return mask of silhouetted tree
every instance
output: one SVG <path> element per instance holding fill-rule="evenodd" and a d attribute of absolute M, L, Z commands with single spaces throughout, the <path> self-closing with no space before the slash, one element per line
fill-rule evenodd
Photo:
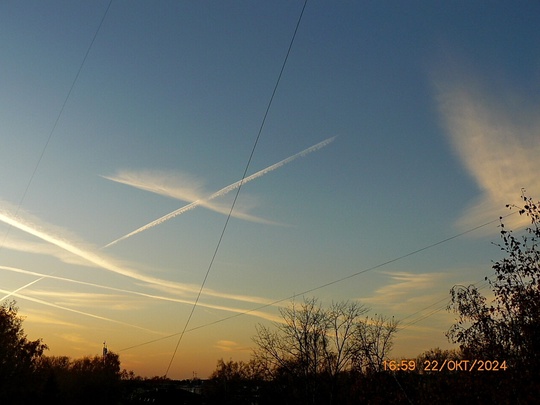
<path fill-rule="evenodd" d="M 216 370 L 215 369 L 209 378 L 222 381 L 251 380 L 265 379 L 265 374 L 260 364 L 253 359 L 247 362 L 241 361 L 237 362 L 232 360 L 226 361 L 222 359 L 218 360 Z"/>
<path fill-rule="evenodd" d="M 446 334 L 451 341 L 460 345 L 465 357 L 478 359 L 506 361 L 507 366 L 516 373 L 516 378 L 522 383 L 532 383 L 538 393 L 539 377 L 537 370 L 540 358 L 540 226 L 540 204 L 535 202 L 529 197 L 522 195 L 523 207 L 507 205 L 508 209 L 518 209 L 519 215 L 526 215 L 531 222 L 520 237 L 515 236 L 512 230 L 507 230 L 501 218 L 500 231 L 502 242 L 496 245 L 506 254 L 504 258 L 494 263 L 493 268 L 496 274 L 495 280 L 489 282 L 494 298 L 491 302 L 474 286 L 454 286 L 451 291 L 451 302 L 448 308 L 458 314 L 457 321 Z"/>
<path fill-rule="evenodd" d="M 81 404 L 116 404 L 121 397 L 120 383 L 121 377 L 119 355 L 109 351 L 105 356 L 85 357 L 73 360 L 66 356 L 54 357 L 48 357 L 44 356 L 40 359 L 39 368 L 43 384 L 42 397 L 57 404 L 70 404 L 74 403 Z"/>
<path fill-rule="evenodd" d="M 35 377 L 37 370 L 37 361 L 42 355 L 47 346 L 39 339 L 33 341 L 28 339 L 22 327 L 22 323 L 23 319 L 17 315 L 18 309 L 14 301 L 9 302 L 4 302 L 0 307 L 0 403 L 5 404 L 31 403 L 29 399 L 36 393 L 37 387 L 35 383 Z"/>
<path fill-rule="evenodd" d="M 205 386 L 205 395 L 210 404 L 252 404 L 254 399 L 258 397 L 262 388 L 267 385 L 263 372 L 259 364 L 253 359 L 248 362 L 241 361 L 237 362 L 232 360 L 226 361 L 219 359 L 216 367 Z"/>
<path fill-rule="evenodd" d="M 134 373 L 125 371 L 121 372 L 119 356 L 110 351 L 103 356 L 85 357 L 73 360 L 66 356 L 50 357 L 42 355 L 47 348 L 41 339 L 29 340 L 22 327 L 23 318 L 18 315 L 18 308 L 14 301 L 3 303 L 0 307 L 0 405 L 21 405 L 43 403 L 53 403 L 57 405 L 70 404 L 99 404 L 103 405 L 119 403 L 122 393 L 120 382 L 122 377 L 135 379 Z"/>
<path fill-rule="evenodd" d="M 392 347 L 392 340 L 397 330 L 397 322 L 383 317 L 363 318 L 368 309 L 358 303 L 350 302 L 333 303 L 328 309 L 322 308 L 316 299 L 306 299 L 299 305 L 293 302 L 290 307 L 280 310 L 284 323 L 275 323 L 272 329 L 259 324 L 254 341 L 257 346 L 253 356 L 279 385 L 290 387 L 289 395 L 295 398 L 300 403 L 330 403 L 336 400 L 340 376 L 351 371 L 361 371 L 368 367 L 377 371 Z"/>
<path fill-rule="evenodd" d="M 439 364 L 443 364 L 445 360 L 460 361 L 458 360 L 463 359 L 463 355 L 460 350 L 453 349 L 447 350 L 443 350 L 437 347 L 438 348 L 433 348 L 426 351 L 417 356 L 416 362 L 417 366 L 416 371 L 421 372 L 424 370 L 427 361 L 431 362 L 435 361 Z"/>
<path fill-rule="evenodd" d="M 376 315 L 375 317 L 367 318 L 362 322 L 359 322 L 357 326 L 357 333 L 354 334 L 354 340 L 356 345 L 360 351 L 358 358 L 358 364 L 364 372 L 378 372 L 383 371 L 383 363 L 387 358 L 393 346 L 393 338 L 397 331 L 398 323 L 394 318 L 388 318 L 382 315 Z"/>

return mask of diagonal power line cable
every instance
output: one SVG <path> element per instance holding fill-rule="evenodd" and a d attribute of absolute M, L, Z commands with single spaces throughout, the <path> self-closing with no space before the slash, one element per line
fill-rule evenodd
<path fill-rule="evenodd" d="M 305 0 L 302 8 L 299 17 L 280 71 L 266 109 L 256 138 L 246 165 L 239 187 L 238 187 L 228 215 L 225 222 L 215 249 L 198 293 L 182 331 L 177 341 L 176 345 L 165 373 L 165 377 L 167 376 L 176 355 L 178 348 L 190 322 L 201 295 L 218 252 L 237 200 L 244 180 L 246 178 L 249 167 L 258 143 L 274 98 L 282 76 L 290 54 L 293 45 L 307 4 L 307 0 Z"/>
<path fill-rule="evenodd" d="M 94 43 L 111 6 L 113 0 L 110 0 L 105 10 L 98 26 L 86 51 L 82 61 L 72 82 L 51 129 L 39 156 L 35 166 L 23 193 L 15 212 L 15 216 L 17 216 L 24 201 L 35 176 L 54 133 L 55 133 L 56 129 L 77 81 Z M 2 249 L 12 227 L 9 226 L 0 245 L 0 250 Z"/>
<path fill-rule="evenodd" d="M 15 217 L 17 217 L 20 210 L 39 167 L 44 156 L 47 148 L 57 127 L 69 99 L 89 54 L 111 6 L 113 0 L 110 0 L 105 10 L 97 28 L 87 49 L 75 76 L 65 97 L 58 114 L 49 133 L 45 143 L 42 149 L 35 166 L 30 177 L 15 211 Z M 1 299 L 1 301 L 9 297 L 13 294 L 30 286 L 44 279 L 46 277 L 41 277 L 11 292 Z M 2 250 L 13 226 L 9 225 L 0 244 L 0 251 Z"/>
<path fill-rule="evenodd" d="M 437 313 L 446 309 L 450 301 L 449 297 L 445 297 L 401 319 L 400 321 L 414 317 L 416 315 L 421 314 L 421 315 L 410 321 L 402 325 L 401 324 L 401 328 L 405 328 L 409 327 L 426 319 Z M 494 273 L 488 277 L 471 284 L 479 289 L 477 290 L 482 290 L 487 287 L 490 283 L 485 279 L 489 279 L 497 273 Z M 421 313 L 426 310 L 437 305 L 437 307 L 426 314 L 422 314 Z M 444 305 L 440 305 L 443 301 Z"/>
<path fill-rule="evenodd" d="M 270 307 L 295 298 L 327 287 L 350 279 L 404 259 L 458 238 L 494 223 L 500 221 L 500 219 L 508 217 L 517 213 L 513 212 L 502 217 L 484 223 L 469 229 L 431 244 L 402 255 L 386 261 L 377 265 L 364 269 L 346 276 L 300 292 L 245 311 L 188 329 L 184 327 L 183 331 L 175 333 L 159 338 L 121 349 L 119 351 L 126 351 L 164 340 L 190 332 L 214 325 Z M 403 319 L 407 319 L 415 315 L 424 310 L 447 300 L 443 299 L 432 304 L 427 307 L 408 316 Z M 442 309 L 436 309 L 434 313 Z"/>

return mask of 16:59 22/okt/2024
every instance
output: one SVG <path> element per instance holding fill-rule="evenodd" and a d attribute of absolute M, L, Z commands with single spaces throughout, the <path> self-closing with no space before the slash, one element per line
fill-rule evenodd
<path fill-rule="evenodd" d="M 449 371 L 506 371 L 508 367 L 505 360 L 501 361 L 497 360 L 468 360 L 464 359 L 460 360 L 452 360 L 446 359 L 441 362 L 437 360 L 425 360 L 420 364 L 421 370 L 419 371 L 430 372 L 439 372 L 444 370 Z M 417 361 L 409 359 L 404 359 L 402 360 L 385 360 L 383 363 L 383 367 L 385 371 L 413 371 L 418 368 Z"/>

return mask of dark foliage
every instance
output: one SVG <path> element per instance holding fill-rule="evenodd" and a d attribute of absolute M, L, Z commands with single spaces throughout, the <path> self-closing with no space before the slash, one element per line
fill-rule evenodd
<path fill-rule="evenodd" d="M 242 372 L 246 364 L 221 361 L 212 377 L 214 382 L 212 395 L 207 397 L 210 404 L 226 403 L 251 404 L 400 404 L 404 403 L 487 404 L 537 403 L 540 396 L 540 373 L 536 370 L 540 357 L 540 205 L 528 197 L 523 196 L 523 207 L 508 206 L 529 218 L 530 224 L 520 237 L 506 229 L 501 217 L 501 243 L 497 245 L 505 254 L 503 259 L 494 263 L 495 279 L 489 281 L 494 298 L 491 302 L 474 285 L 452 287 L 450 309 L 458 315 L 457 321 L 446 334 L 450 340 L 459 344 L 459 350 L 432 349 L 418 356 L 413 371 L 385 371 L 381 366 L 386 358 L 397 324 L 384 318 L 377 318 L 359 322 L 358 315 L 364 311 L 361 307 L 338 306 L 329 311 L 324 310 L 313 300 L 304 301 L 299 308 L 294 306 L 282 312 L 284 324 L 276 324 L 274 330 L 259 326 L 254 342 L 258 345 L 254 358 L 264 372 L 255 376 Z M 458 368 L 454 370 L 432 371 L 425 370 L 425 364 L 468 361 L 469 365 L 475 360 L 498 360 L 501 367 L 496 371 Z M 330 336 L 345 336 L 346 340 L 331 341 Z M 388 347 L 379 353 L 369 350 L 374 347 L 384 347 Z"/>
<path fill-rule="evenodd" d="M 121 397 L 121 388 L 120 384 L 121 378 L 119 357 L 116 353 L 109 352 L 104 356 L 85 357 L 73 360 L 67 357 L 43 357 L 39 364 L 39 371 L 42 384 L 41 389 L 41 397 L 56 404 L 109 404 L 117 404 Z"/>
<path fill-rule="evenodd" d="M 458 315 L 457 321 L 448 332 L 449 340 L 459 344 L 465 356 L 470 358 L 506 360 L 510 367 L 515 370 L 519 369 L 523 380 L 534 379 L 538 382 L 540 374 L 536 371 L 540 358 L 540 250 L 538 244 L 540 240 L 540 205 L 523 194 L 523 207 L 507 206 L 511 209 L 518 209 L 520 215 L 526 215 L 530 220 L 530 224 L 519 238 L 511 230 L 507 230 L 501 218 L 501 243 L 497 245 L 505 253 L 505 257 L 493 265 L 496 277 L 490 284 L 495 299 L 490 304 L 475 286 L 454 286 L 451 291 L 452 300 L 449 308 Z"/>
<path fill-rule="evenodd" d="M 382 369 L 382 365 L 392 347 L 393 338 L 397 330 L 397 321 L 382 316 L 364 317 L 368 309 L 357 303 L 345 302 L 334 303 L 328 308 L 324 308 L 314 299 L 306 299 L 298 305 L 294 303 L 281 311 L 283 323 L 275 323 L 273 329 L 259 325 L 254 340 L 257 346 L 251 361 L 247 363 L 219 360 L 217 369 L 212 375 L 206 390 L 207 399 L 214 404 L 268 404 L 272 403 L 295 404 L 344 404 L 350 396 L 350 389 L 359 376 L 375 374 Z"/>
<path fill-rule="evenodd" d="M 397 321 L 380 316 L 364 318 L 367 309 L 355 303 L 335 303 L 329 308 L 322 308 L 314 298 L 282 311 L 283 323 L 276 323 L 273 329 L 259 326 L 254 340 L 257 346 L 251 362 L 239 362 L 219 360 L 216 369 L 207 381 L 176 382 L 165 379 L 143 379 L 120 369 L 119 356 L 111 352 L 103 356 L 87 357 L 73 360 L 67 357 L 47 357 L 43 355 L 46 346 L 41 340 L 29 341 L 24 333 L 15 303 L 4 303 L 0 308 L 0 404 L 19 405 L 42 403 L 66 404 L 128 404 L 156 403 L 261 405 L 272 404 L 290 405 L 439 403 L 452 404 L 492 404 L 536 403 L 540 393 L 540 374 L 535 369 L 540 356 L 540 204 L 523 195 L 523 208 L 509 207 L 528 217 L 532 223 L 519 238 L 506 228 L 501 218 L 501 243 L 497 245 L 506 254 L 503 259 L 494 263 L 495 279 L 490 284 L 494 299 L 490 301 L 474 286 L 456 286 L 452 288 L 450 309 L 458 315 L 456 322 L 447 333 L 449 339 L 460 346 L 459 350 L 431 349 L 418 356 L 413 371 L 389 371 L 385 365 L 397 327 Z M 424 370 L 424 362 L 456 362 L 475 359 L 505 361 L 506 367 L 497 371 L 445 370 L 441 372 Z"/>
<path fill-rule="evenodd" d="M 87 357 L 73 360 L 67 357 L 49 357 L 42 355 L 48 347 L 39 339 L 32 341 L 27 338 L 22 327 L 22 318 L 17 315 L 18 309 L 14 302 L 5 302 L 0 308 L 0 405 L 20 405 L 44 403 L 53 403 L 58 405 L 69 404 L 98 404 L 103 405 L 120 403 L 122 392 L 120 385 L 121 377 L 119 355 L 109 352 L 104 356 Z"/>
<path fill-rule="evenodd" d="M 18 309 L 14 302 L 4 302 L 0 308 L 0 404 L 21 404 L 28 403 L 31 398 L 36 394 L 38 387 L 35 382 L 37 373 L 37 362 L 47 347 L 40 339 L 34 341 L 28 340 L 22 327 L 22 318 L 17 315 Z"/>
<path fill-rule="evenodd" d="M 275 376 L 270 380 L 260 379 L 238 375 L 227 383 L 227 388 L 223 386 L 224 382 L 215 376 L 204 385 L 203 398 L 208 405 L 226 404 L 287 405 L 300 405 L 309 404 L 326 405 L 332 403 L 345 405 L 368 404 L 426 404 L 437 403 L 461 405 L 466 404 L 512 404 L 521 403 L 526 404 L 535 403 L 540 393 L 537 385 L 530 381 L 525 383 L 519 370 L 479 371 L 470 372 L 461 370 L 436 372 L 423 372 L 420 367 L 413 371 L 382 371 L 367 373 L 352 370 L 341 372 L 335 381 L 336 388 L 333 398 L 329 396 L 330 392 L 323 387 L 329 387 L 332 380 L 328 375 L 321 375 L 313 381 L 321 387 L 316 397 L 305 397 L 302 385 L 294 378 L 286 374 Z M 417 362 L 428 359 L 441 361 L 445 359 L 457 361 L 462 358 L 460 352 L 435 349 L 418 356 Z M 240 364 L 229 360 L 228 366 L 236 367 Z"/>

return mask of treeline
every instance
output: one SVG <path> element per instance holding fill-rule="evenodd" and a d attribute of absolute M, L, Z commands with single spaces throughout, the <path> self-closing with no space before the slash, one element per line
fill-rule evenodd
<path fill-rule="evenodd" d="M 291 374 L 286 371 L 269 379 L 257 372 L 258 367 L 252 361 L 242 362 L 218 360 L 217 368 L 204 386 L 206 404 L 268 405 L 273 404 L 293 405 L 370 404 L 429 404 L 433 403 L 456 404 L 535 404 L 540 393 L 538 377 L 532 377 L 518 368 L 504 370 L 499 367 L 498 371 L 476 370 L 470 371 L 471 360 L 468 369 L 463 362 L 460 367 L 455 365 L 462 361 L 467 361 L 461 352 L 453 350 L 441 350 L 437 348 L 424 353 L 413 359 L 406 359 L 407 369 L 390 371 L 390 360 L 387 361 L 388 370 L 374 371 L 346 370 L 333 377 L 327 373 L 303 376 Z M 441 371 L 424 371 L 428 364 L 438 370 L 444 364 Z M 401 360 L 395 359 L 392 364 L 400 364 Z M 444 363 L 445 359 L 450 361 L 450 367 Z M 412 361 L 415 366 L 408 369 Z"/>
<path fill-rule="evenodd" d="M 259 326 L 254 339 L 256 346 L 253 358 L 247 363 L 220 360 L 207 385 L 207 399 L 214 404 L 313 404 L 403 403 L 492 404 L 538 403 L 540 396 L 540 250 L 540 203 L 522 194 L 522 206 L 506 206 L 531 220 L 530 225 L 518 236 L 505 227 L 501 217 L 500 230 L 501 242 L 497 245 L 506 256 L 493 264 L 495 276 L 488 281 L 494 299 L 484 297 L 475 285 L 453 287 L 450 292 L 451 300 L 447 309 L 456 314 L 456 321 L 447 332 L 447 337 L 460 348 L 452 351 L 431 350 L 413 359 L 389 359 L 389 353 L 398 325 L 394 320 L 379 316 L 362 319 L 366 309 L 355 303 L 338 303 L 325 310 L 314 300 L 306 300 L 299 306 L 294 303 L 280 313 L 284 321 L 271 328 Z"/>
<path fill-rule="evenodd" d="M 432 404 L 533 404 L 540 398 L 540 322 L 540 204 L 523 195 L 523 207 L 508 206 L 529 218 L 531 224 L 518 236 L 506 228 L 501 218 L 501 241 L 498 245 L 506 256 L 492 265 L 496 275 L 488 281 L 493 298 L 488 299 L 474 285 L 453 287 L 450 292 L 451 301 L 447 309 L 456 314 L 456 321 L 448 330 L 447 337 L 460 348 L 451 350 L 432 349 L 412 359 L 391 359 L 390 353 L 400 322 L 381 315 L 368 316 L 368 309 L 355 302 L 336 302 L 325 308 L 314 298 L 292 303 L 281 311 L 281 321 L 270 326 L 258 325 L 253 340 L 256 347 L 249 362 L 219 360 L 216 369 L 208 380 L 182 383 L 157 378 L 145 380 L 121 369 L 118 355 L 113 353 L 79 359 L 43 356 L 47 346 L 40 340 L 27 340 L 14 302 L 4 302 L 0 307 L 0 404 L 21 405 L 41 403 L 118 405 L 146 403 L 163 404 L 177 403 L 192 404 L 255 405 L 278 404 L 284 405 L 383 404 Z"/>
<path fill-rule="evenodd" d="M 34 397 L 39 397 L 48 403 L 61 404 L 119 404 L 122 396 L 120 362 L 117 354 L 109 352 L 102 356 L 85 357 L 77 359 L 72 359 L 68 357 L 52 357 L 44 356 L 37 362 L 35 376 L 33 380 L 37 390 Z"/>
<path fill-rule="evenodd" d="M 103 356 L 85 357 L 78 359 L 72 359 L 68 357 L 50 357 L 43 354 L 47 347 L 40 339 L 33 341 L 28 340 L 22 327 L 22 318 L 17 314 L 18 310 L 14 302 L 4 302 L 0 307 L 0 404 L 13 405 L 25 404 L 50 403 L 60 405 L 83 404 L 119 404 L 122 396 L 121 381 L 123 376 L 130 374 L 121 371 L 119 357 L 116 353 L 108 352 Z"/>
<path fill-rule="evenodd" d="M 345 403 L 350 399 L 358 400 L 358 395 L 353 391 L 366 392 L 359 384 L 365 375 L 374 376 L 384 371 L 385 362 L 390 352 L 398 325 L 396 320 L 379 315 L 367 316 L 368 309 L 355 302 L 343 302 L 333 303 L 326 309 L 315 299 L 304 299 L 300 304 L 292 302 L 290 306 L 281 310 L 282 322 L 277 322 L 271 327 L 259 325 L 253 340 L 256 346 L 251 360 L 246 363 L 220 360 L 205 389 L 206 398 L 211 403 L 233 404 L 250 403 L 320 404 Z"/>

